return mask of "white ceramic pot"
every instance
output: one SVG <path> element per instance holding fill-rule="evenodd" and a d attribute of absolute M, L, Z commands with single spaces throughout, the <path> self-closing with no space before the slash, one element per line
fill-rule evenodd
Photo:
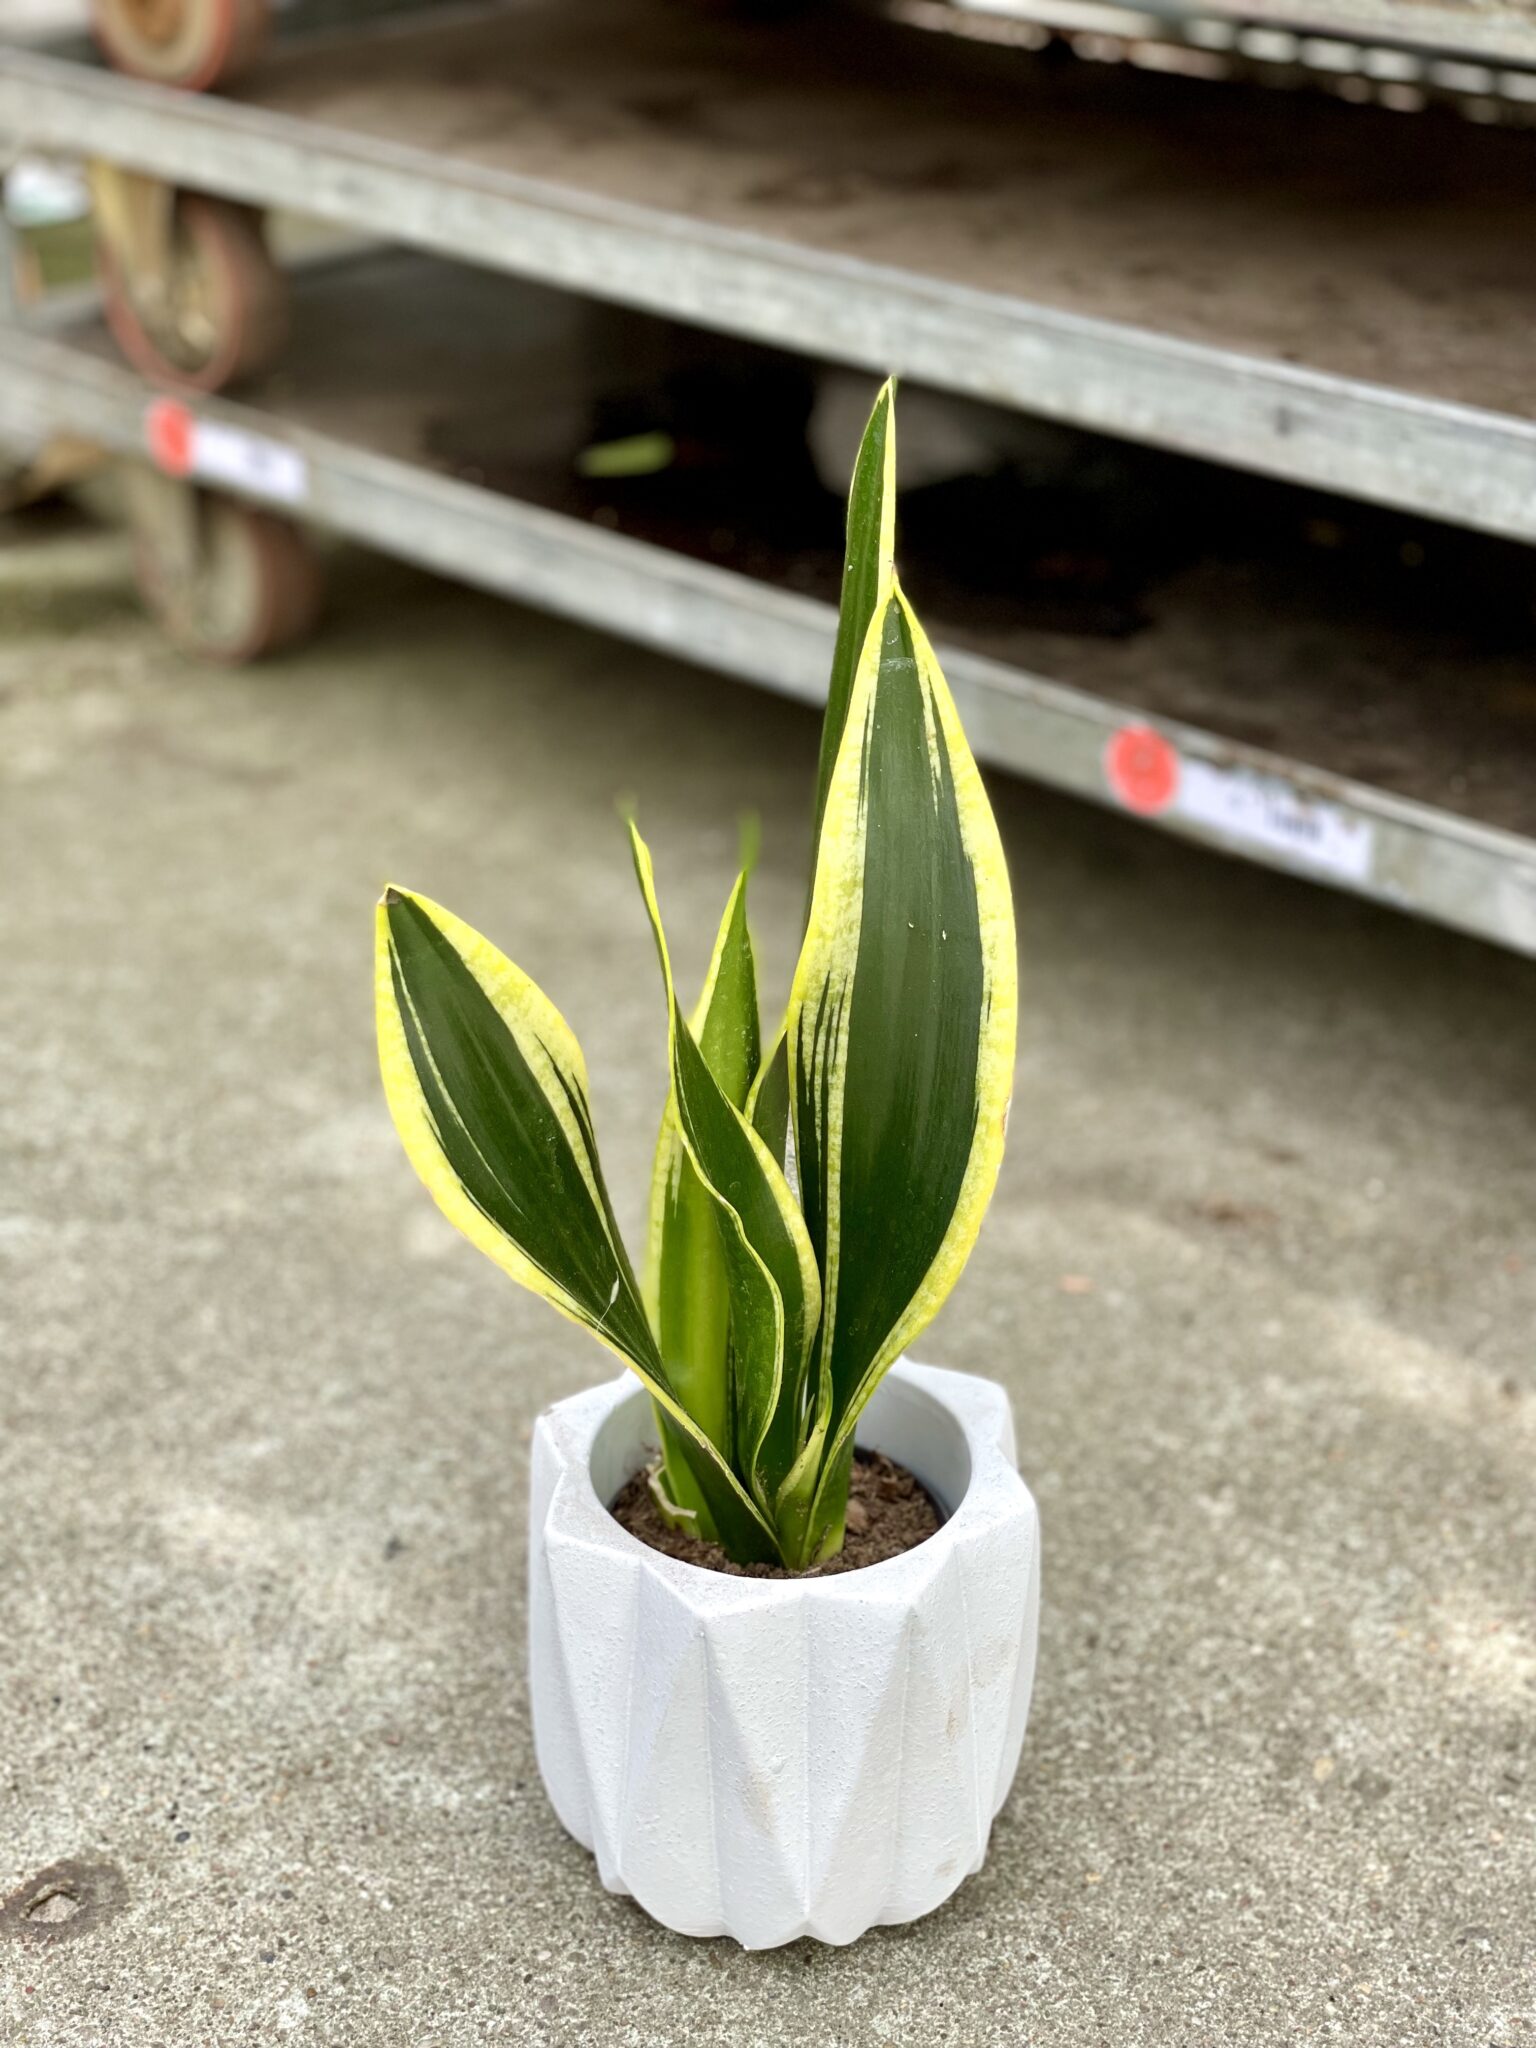
<path fill-rule="evenodd" d="M 596 1857 L 602 1882 L 681 1934 L 732 1936 L 746 1948 L 767 1948 L 804 1936 L 846 1944 L 875 1924 L 906 1922 L 937 1908 L 984 1859 L 992 1819 L 1007 1795 L 1020 1754 L 1034 1669 L 1039 1583 L 1038 1510 L 1017 1469 L 1008 1397 L 992 1381 L 902 1362 L 885 1377 L 857 1435 L 918 1474 L 948 1515 L 938 1533 L 902 1556 L 826 1579 L 750 1579 L 710 1571 L 654 1552 L 613 1520 L 605 1505 L 654 1452 L 649 1399 L 629 1374 L 556 1404 L 538 1419 L 533 1444 L 530 1567 L 531 1697 L 538 1764 L 559 1820 Z"/>

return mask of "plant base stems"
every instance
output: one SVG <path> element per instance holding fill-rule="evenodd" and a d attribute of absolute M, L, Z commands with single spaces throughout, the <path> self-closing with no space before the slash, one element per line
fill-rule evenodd
<path fill-rule="evenodd" d="M 805 1560 L 807 1565 L 825 1560 L 841 1551 L 846 1533 L 846 1516 L 853 1456 L 852 1439 L 823 1476 L 816 1519 L 809 1533 L 815 1552 Z"/>
<path fill-rule="evenodd" d="M 717 1532 L 701 1491 L 688 1466 L 678 1431 L 668 1416 L 653 1402 L 653 1409 L 663 1454 L 661 1481 L 667 1499 L 658 1501 L 665 1518 L 675 1527 L 683 1528 L 709 1541 L 718 1541 Z M 669 1511 L 669 1506 L 683 1512 L 675 1514 Z"/>

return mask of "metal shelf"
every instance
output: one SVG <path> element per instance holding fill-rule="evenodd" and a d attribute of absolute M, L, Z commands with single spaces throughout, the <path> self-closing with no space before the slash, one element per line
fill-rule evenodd
<path fill-rule="evenodd" d="M 478 458 L 496 457 L 478 423 L 499 419 L 504 433 L 545 435 L 578 355 L 545 318 L 552 295 L 399 253 L 317 268 L 301 278 L 294 364 L 252 405 L 200 402 L 173 439 L 193 474 L 256 499 L 276 500 L 339 535 L 809 702 L 823 694 L 834 618 L 827 602 L 454 474 L 442 429 L 458 420 Z M 1118 698 L 1103 681 L 1130 674 L 1114 644 L 1071 655 L 1072 681 L 1050 680 L 1018 658 L 1020 649 L 1068 648 L 1064 635 L 972 632 L 961 646 L 936 617 L 941 652 L 981 757 L 1102 804 L 1119 802 L 1111 769 L 1118 735 L 1155 731 L 1177 775 L 1153 805 L 1157 825 L 1209 845 L 1423 914 L 1527 953 L 1536 953 L 1536 839 L 1234 738 L 1265 679 L 1256 666 L 1220 723 L 1226 647 L 1219 632 L 1200 641 L 1201 602 L 1187 605 L 1189 631 L 1164 622 L 1142 670 L 1179 669 L 1212 714 L 1200 723 L 1171 716 L 1151 698 Z M 123 455 L 143 457 L 168 404 L 117 363 L 88 324 L 67 336 L 0 329 L 0 434 L 16 445 L 39 445 L 55 432 L 87 437 Z M 1403 679 L 1365 633 L 1348 652 L 1355 690 L 1394 702 Z M 1301 620 L 1301 637 L 1318 662 L 1353 630 L 1348 621 Z M 1427 661 L 1428 696 L 1467 661 L 1442 654 Z M 1518 719 L 1486 744 L 1503 747 L 1524 729 Z M 1493 694 L 1511 687 L 1499 669 Z"/>
<path fill-rule="evenodd" d="M 745 25 L 639 0 L 533 1 L 483 17 L 388 25 L 277 57 L 234 100 L 179 95 L 39 56 L 0 55 L 0 135 L 32 149 L 95 154 L 198 189 L 319 216 L 353 229 L 757 340 L 923 381 L 1078 425 L 1527 541 L 1536 538 L 1536 420 L 1525 347 L 1536 202 L 1525 135 L 1245 89 L 1222 90 L 962 45 L 895 25 L 828 15 L 813 32 Z"/>
<path fill-rule="evenodd" d="M 1488 98 L 1513 83 L 1519 98 L 1527 97 L 1516 82 L 1499 77 L 1498 66 L 1522 69 L 1536 63 L 1536 9 L 1521 3 L 1486 6 L 1475 0 L 1285 0 L 986 0 L 889 0 L 900 10 L 941 6 L 968 18 L 959 31 L 1004 41 L 1013 25 L 1033 23 L 1067 33 L 1102 33 L 1134 41 L 1155 39 L 1160 30 L 1201 49 L 1243 54 L 1262 64 L 1302 64 L 1392 83 L 1419 78 L 1433 84 L 1436 59 L 1453 69 L 1439 82 L 1469 98 Z M 1419 64 L 1392 64 L 1392 53 L 1424 60 Z M 1297 51 L 1297 43 L 1322 40 L 1322 50 Z"/>

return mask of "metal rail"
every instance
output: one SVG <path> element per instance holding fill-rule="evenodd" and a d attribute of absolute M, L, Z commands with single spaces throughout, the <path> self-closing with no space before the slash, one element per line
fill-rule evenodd
<path fill-rule="evenodd" d="M 1214 81 L 1244 78 L 1282 87 L 1304 85 L 1359 102 L 1374 99 L 1396 111 L 1420 110 L 1433 100 L 1478 120 L 1531 125 L 1536 112 L 1536 15 L 1492 17 L 1389 0 L 1376 8 L 1292 5 L 1286 0 L 1090 0 L 1020 0 L 982 7 L 969 0 L 857 0 L 868 12 L 983 43 L 1038 50 L 1058 35 L 1081 56 Z"/>
<path fill-rule="evenodd" d="M 1536 12 L 1525 6 L 1426 5 L 1426 0 L 1130 0 L 1139 9 L 1176 25 L 1226 20 L 1240 32 L 1262 33 L 1267 29 L 1297 36 L 1348 39 L 1369 50 L 1387 48 L 1501 64 L 1527 65 L 1536 62 Z M 1033 0 L 1019 0 L 1017 12 L 1025 17 L 1033 13 Z M 1016 9 L 1005 8 L 999 11 L 1010 17 Z"/>
<path fill-rule="evenodd" d="M 203 401 L 187 416 L 207 450 L 194 472 L 242 495 L 282 502 L 335 532 L 496 593 L 531 603 L 805 701 L 823 696 L 834 613 L 820 602 L 234 404 Z M 1417 913 L 1536 956 L 1536 842 L 1313 769 L 1177 721 L 1152 719 L 1103 698 L 958 649 L 940 650 L 978 753 L 987 761 L 1105 805 L 1117 802 L 1109 764 L 1118 741 L 1149 735 L 1176 779 L 1156 806 L 1156 823 L 1184 837 Z M 25 448 L 67 431 L 125 456 L 144 458 L 157 399 L 126 369 L 42 334 L 0 330 L 0 437 Z"/>
<path fill-rule="evenodd" d="M 309 214 L 355 230 L 726 332 L 913 379 L 1101 431 L 1526 541 L 1536 540 L 1536 423 L 1172 337 L 553 184 L 230 101 L 177 93 L 35 55 L 1 53 L 0 137 L 27 148 L 96 156 L 199 190 Z"/>

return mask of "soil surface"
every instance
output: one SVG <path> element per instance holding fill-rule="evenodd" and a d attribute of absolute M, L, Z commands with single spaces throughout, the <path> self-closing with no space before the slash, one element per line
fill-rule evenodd
<path fill-rule="evenodd" d="M 910 1551 L 937 1531 L 943 1519 L 932 1497 L 909 1470 L 881 1453 L 857 1451 L 851 1476 L 845 1546 L 836 1556 L 802 1573 L 778 1565 L 735 1563 L 720 1546 L 671 1527 L 664 1519 L 649 1488 L 650 1469 L 634 1474 L 611 1504 L 611 1511 L 620 1524 L 650 1547 L 674 1558 L 730 1575 L 766 1578 L 805 1578 L 830 1576 L 876 1564 Z"/>

